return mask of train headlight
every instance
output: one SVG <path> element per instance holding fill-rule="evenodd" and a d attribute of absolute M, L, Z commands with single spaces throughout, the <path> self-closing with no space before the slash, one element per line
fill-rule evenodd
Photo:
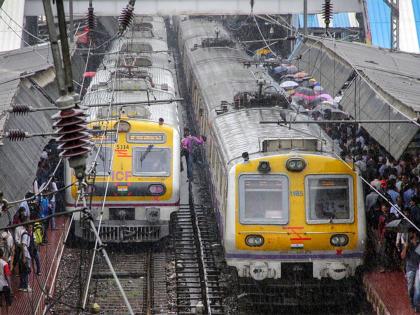
<path fill-rule="evenodd" d="M 265 173 L 269 173 L 271 170 L 271 169 L 270 165 L 268 161 L 260 161 L 258 167 L 258 171 L 265 174 Z"/>
<path fill-rule="evenodd" d="M 120 122 L 115 124 L 114 127 L 115 130 L 118 126 L 118 132 L 129 132 L 131 127 L 129 123 L 126 121 L 121 120 Z"/>
<path fill-rule="evenodd" d="M 148 189 L 151 195 L 163 195 L 165 191 L 165 189 L 164 185 L 160 184 L 153 184 L 149 186 Z"/>
<path fill-rule="evenodd" d="M 330 240 L 331 245 L 336 246 L 334 247 L 339 247 L 344 246 L 348 244 L 349 240 L 348 236 L 344 234 L 336 234 L 332 236 Z"/>
<path fill-rule="evenodd" d="M 303 170 L 306 166 L 306 163 L 304 159 L 298 158 L 292 158 L 287 160 L 286 165 L 287 170 L 294 172 L 299 172 Z"/>
<path fill-rule="evenodd" d="M 246 246 L 247 245 L 251 247 L 259 247 L 263 245 L 264 243 L 264 239 L 262 236 L 258 235 L 248 235 L 245 239 Z"/>
<path fill-rule="evenodd" d="M 160 208 L 154 207 L 150 207 L 152 208 L 146 208 L 146 220 L 151 223 L 157 223 L 160 219 Z"/>

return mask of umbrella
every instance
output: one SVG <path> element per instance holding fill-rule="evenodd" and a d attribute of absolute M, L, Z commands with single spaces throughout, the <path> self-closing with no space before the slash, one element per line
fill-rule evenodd
<path fill-rule="evenodd" d="M 280 86 L 281 87 L 285 89 L 292 89 L 298 86 L 299 86 L 299 84 L 293 81 L 285 81 L 281 83 Z"/>
<path fill-rule="evenodd" d="M 315 93 L 311 88 L 303 87 L 298 87 L 296 90 L 295 96 L 299 96 L 303 98 L 308 102 L 309 102 L 315 99 L 316 98 L 316 94 Z"/>
<path fill-rule="evenodd" d="M 293 65 L 291 65 L 287 67 L 287 73 L 290 74 L 296 74 L 298 71 L 297 67 Z"/>
<path fill-rule="evenodd" d="M 272 52 L 271 51 L 271 50 L 267 48 L 260 48 L 262 49 L 258 49 L 255 53 L 258 55 L 267 55 Z"/>
<path fill-rule="evenodd" d="M 319 85 L 315 85 L 313 88 L 314 91 L 318 94 L 322 94 L 324 91 L 323 87 Z"/>
<path fill-rule="evenodd" d="M 332 96 L 330 96 L 329 94 L 323 93 L 325 94 L 321 94 L 316 97 L 325 101 L 328 101 L 333 102 L 333 100 Z"/>
<path fill-rule="evenodd" d="M 296 72 L 298 73 L 294 74 L 294 77 L 297 78 L 303 78 L 309 75 L 305 72 Z"/>
<path fill-rule="evenodd" d="M 286 74 L 288 71 L 287 67 L 286 67 L 282 65 L 280 66 L 278 66 L 273 69 L 274 73 L 277 74 Z"/>
<path fill-rule="evenodd" d="M 298 87 L 297 89 L 296 87 L 296 92 L 304 95 L 311 96 L 315 96 L 315 91 L 314 93 L 313 89 L 306 87 Z"/>
<path fill-rule="evenodd" d="M 86 77 L 91 78 L 95 76 L 96 72 L 92 71 L 86 71 L 88 72 L 84 72 L 83 77 Z"/>

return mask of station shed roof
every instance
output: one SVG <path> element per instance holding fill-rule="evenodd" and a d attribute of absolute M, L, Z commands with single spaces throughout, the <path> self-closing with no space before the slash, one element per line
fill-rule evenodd
<path fill-rule="evenodd" d="M 362 120 L 400 120 L 415 119 L 420 116 L 420 71 L 420 54 L 393 51 L 363 44 L 339 41 L 327 38 L 307 37 L 297 45 L 291 57 L 299 68 L 314 76 L 331 95 L 336 95 L 343 87 L 346 82 L 351 82 L 345 91 L 340 105 L 355 118 Z M 413 123 L 390 124 L 365 123 L 361 125 L 396 159 L 400 157 L 419 130 L 418 126 Z"/>
<path fill-rule="evenodd" d="M 4 124 L 7 118 L 7 113 L 5 112 L 10 106 L 16 94 L 22 79 L 30 77 L 42 71 L 54 67 L 49 44 L 41 44 L 43 45 L 32 46 L 0 53 L 0 71 L 1 75 L 0 84 L 0 134 L 3 130 Z"/>

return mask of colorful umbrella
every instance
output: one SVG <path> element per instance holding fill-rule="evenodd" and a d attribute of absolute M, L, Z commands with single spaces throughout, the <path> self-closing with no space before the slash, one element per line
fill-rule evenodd
<path fill-rule="evenodd" d="M 290 74 L 296 74 L 298 71 L 297 67 L 293 65 L 291 65 L 287 67 L 287 73 Z"/>
<path fill-rule="evenodd" d="M 302 72 L 298 72 L 295 74 L 294 75 L 295 78 L 303 78 L 309 75 L 305 72 L 301 71 Z"/>
<path fill-rule="evenodd" d="M 292 89 L 299 86 L 299 84 L 294 81 L 285 81 L 281 83 L 280 86 L 281 87 L 285 89 Z"/>
<path fill-rule="evenodd" d="M 92 71 L 86 71 L 88 72 L 84 72 L 83 77 L 86 77 L 91 78 L 95 76 L 96 72 Z"/>
<path fill-rule="evenodd" d="M 333 102 L 333 100 L 332 96 L 330 96 L 329 94 L 323 93 L 325 94 L 321 94 L 316 97 L 325 101 L 328 101 Z"/>
<path fill-rule="evenodd" d="M 275 67 L 273 70 L 274 73 L 277 74 L 286 74 L 288 72 L 288 68 L 282 65 Z"/>
<path fill-rule="evenodd" d="M 297 96 L 301 97 L 307 101 L 308 103 L 316 98 L 316 95 L 313 89 L 305 87 L 298 87 L 296 90 L 295 96 Z"/>
<path fill-rule="evenodd" d="M 314 85 L 313 90 L 318 94 L 320 94 L 324 92 L 324 90 L 322 86 L 320 85 Z"/>

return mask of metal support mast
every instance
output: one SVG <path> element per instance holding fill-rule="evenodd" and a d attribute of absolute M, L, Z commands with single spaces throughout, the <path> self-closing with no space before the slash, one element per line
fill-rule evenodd
<path fill-rule="evenodd" d="M 308 14 L 308 4 L 307 0 L 304 0 L 303 3 L 304 20 L 304 35 L 307 36 L 308 34 L 307 26 Z"/>
<path fill-rule="evenodd" d="M 391 11 L 391 49 L 394 50 L 399 50 L 399 0 L 384 0 L 385 3 L 390 7 Z"/>

